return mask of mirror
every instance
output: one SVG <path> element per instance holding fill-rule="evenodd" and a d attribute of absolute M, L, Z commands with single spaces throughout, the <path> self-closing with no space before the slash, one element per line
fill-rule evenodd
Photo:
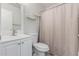
<path fill-rule="evenodd" d="M 1 33 L 2 37 L 4 35 L 12 35 L 12 33 L 13 29 L 17 30 L 17 33 L 19 31 L 20 33 L 21 29 L 21 9 L 19 4 L 13 3 L 2 3 L 1 6 Z"/>
<path fill-rule="evenodd" d="M 13 16 L 12 12 L 6 9 L 2 8 L 1 9 L 1 35 L 5 35 L 10 34 L 10 29 L 12 29 L 12 16 Z"/>

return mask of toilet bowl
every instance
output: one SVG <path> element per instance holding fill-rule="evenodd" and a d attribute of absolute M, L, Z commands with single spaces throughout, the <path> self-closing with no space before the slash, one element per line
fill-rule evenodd
<path fill-rule="evenodd" d="M 30 33 L 31 36 L 33 41 L 33 56 L 44 56 L 47 51 L 48 53 L 49 48 L 47 44 L 42 43 L 38 42 L 38 33 Z"/>
<path fill-rule="evenodd" d="M 48 52 L 49 48 L 47 44 L 41 43 L 40 42 L 38 43 L 33 44 L 34 48 L 34 54 L 32 55 L 37 56 L 45 56 L 46 52 Z"/>

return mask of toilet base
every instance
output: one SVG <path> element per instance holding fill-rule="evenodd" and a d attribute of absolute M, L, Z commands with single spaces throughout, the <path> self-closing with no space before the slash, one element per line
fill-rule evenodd
<path fill-rule="evenodd" d="M 45 56 L 45 52 L 42 52 L 35 49 L 33 55 L 34 56 Z"/>
<path fill-rule="evenodd" d="M 45 52 L 40 52 L 38 51 L 34 53 L 33 56 L 45 56 Z"/>
<path fill-rule="evenodd" d="M 39 54 L 34 53 L 33 56 L 45 56 L 45 53 L 37 53 Z"/>

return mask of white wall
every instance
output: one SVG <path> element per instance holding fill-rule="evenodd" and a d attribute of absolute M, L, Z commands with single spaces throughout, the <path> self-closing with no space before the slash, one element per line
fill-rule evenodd
<path fill-rule="evenodd" d="M 52 5 L 52 3 L 48 3 L 44 4 L 45 3 L 41 4 L 43 3 L 26 3 L 21 5 L 24 5 L 24 16 L 25 14 L 24 23 L 24 33 L 37 33 L 38 32 L 38 28 L 39 20 L 35 20 L 33 21 L 26 18 L 28 16 L 36 15 L 40 15 L 40 11 L 42 11 L 46 9 L 48 7 Z M 36 19 L 38 19 L 37 17 Z"/>
<path fill-rule="evenodd" d="M 37 15 L 39 13 L 39 9 L 40 9 L 37 4 L 28 4 L 24 6 L 24 16 L 25 14 L 24 21 L 24 33 L 27 33 L 25 34 L 30 33 L 37 33 L 38 31 L 38 19 L 37 21 L 38 18 L 35 19 L 37 20 L 31 20 L 27 19 L 28 15 L 30 17 L 33 15 Z"/>

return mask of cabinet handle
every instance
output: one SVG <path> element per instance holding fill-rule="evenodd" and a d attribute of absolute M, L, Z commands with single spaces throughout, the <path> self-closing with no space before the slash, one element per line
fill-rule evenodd
<path fill-rule="evenodd" d="M 18 43 L 18 45 L 21 45 L 21 43 Z"/>
<path fill-rule="evenodd" d="M 21 43 L 24 44 L 24 42 Z"/>

